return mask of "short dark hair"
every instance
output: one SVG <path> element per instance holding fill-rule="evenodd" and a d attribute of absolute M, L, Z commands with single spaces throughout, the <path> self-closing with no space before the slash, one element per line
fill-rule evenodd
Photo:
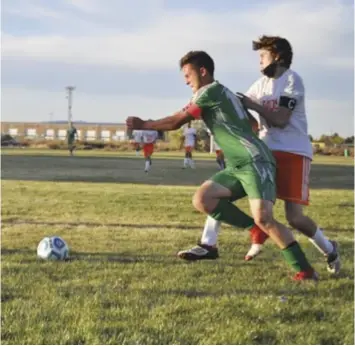
<path fill-rule="evenodd" d="M 214 62 L 213 60 L 206 52 L 202 51 L 190 51 L 181 58 L 179 63 L 180 65 L 180 70 L 184 65 L 189 64 L 191 64 L 198 68 L 198 69 L 204 67 L 213 78 L 214 72 Z"/>
<path fill-rule="evenodd" d="M 292 65 L 293 52 L 292 47 L 288 40 L 284 38 L 277 36 L 270 36 L 262 35 L 257 41 L 253 41 L 253 50 L 257 50 L 264 49 L 270 51 L 274 56 L 279 55 L 279 61 L 282 66 L 288 68 Z"/>

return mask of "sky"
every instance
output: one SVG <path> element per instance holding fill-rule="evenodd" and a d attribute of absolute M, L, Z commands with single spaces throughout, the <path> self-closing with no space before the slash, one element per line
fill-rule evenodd
<path fill-rule="evenodd" d="M 157 119 L 171 114 L 185 106 L 191 96 L 191 91 L 184 83 L 178 64 L 179 59 L 190 50 L 205 50 L 214 58 L 216 66 L 215 78 L 234 91 L 245 92 L 254 81 L 260 77 L 258 54 L 251 49 L 251 41 L 264 34 L 284 36 L 291 42 L 294 52 L 292 69 L 302 76 L 306 90 L 306 105 L 310 134 L 317 136 L 336 132 L 346 137 L 354 134 L 354 14 L 353 1 L 349 0 L 194 0 L 2 0 L 1 41 L 2 62 L 1 75 L 1 121 L 32 121 L 65 120 L 67 116 L 67 103 L 65 87 L 71 85 L 76 87 L 73 96 L 73 121 L 79 121 L 123 123 L 128 116 L 136 116 L 146 119 Z"/>

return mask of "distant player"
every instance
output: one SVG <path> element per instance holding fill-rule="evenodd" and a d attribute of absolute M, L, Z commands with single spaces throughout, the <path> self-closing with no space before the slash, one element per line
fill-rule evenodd
<path fill-rule="evenodd" d="M 224 170 L 226 167 L 226 165 L 223 151 L 221 149 L 216 142 L 213 143 L 215 154 L 216 152 L 216 161 L 220 169 L 220 170 Z"/>
<path fill-rule="evenodd" d="M 139 156 L 140 154 L 142 139 L 142 131 L 138 130 L 134 130 L 133 132 L 132 130 L 133 141 L 132 139 L 132 144 L 136 153 L 136 156 Z"/>
<path fill-rule="evenodd" d="M 185 152 L 184 164 L 183 167 L 184 169 L 190 166 L 190 168 L 194 168 L 194 162 L 192 158 L 192 152 L 196 145 L 197 133 L 196 129 L 191 127 L 191 123 L 190 121 L 184 129 L 183 136 L 183 137 Z"/>
<path fill-rule="evenodd" d="M 72 155 L 73 157 L 73 152 L 75 148 L 75 140 L 77 136 L 77 130 L 71 122 L 67 131 L 66 137 L 68 145 L 68 149 L 71 157 Z"/>
<path fill-rule="evenodd" d="M 141 131 L 142 135 L 143 143 L 143 149 L 145 161 L 145 172 L 148 173 L 152 164 L 152 160 L 151 158 L 154 151 L 154 145 L 156 141 L 158 138 L 158 131 L 152 130 L 143 130 L 145 131 Z"/>
<path fill-rule="evenodd" d="M 226 167 L 226 165 L 223 151 L 221 149 L 217 143 L 213 140 L 213 145 L 212 143 L 213 148 L 212 148 L 216 155 L 216 161 L 220 170 L 224 170 Z M 211 133 L 208 129 L 208 133 L 211 137 Z"/>

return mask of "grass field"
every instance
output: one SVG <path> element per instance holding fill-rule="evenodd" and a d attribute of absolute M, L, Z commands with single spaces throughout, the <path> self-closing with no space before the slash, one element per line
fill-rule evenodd
<path fill-rule="evenodd" d="M 291 272 L 274 246 L 270 241 L 258 259 L 246 264 L 243 257 L 250 244 L 247 231 L 224 226 L 219 241 L 221 258 L 216 261 L 185 263 L 174 257 L 177 251 L 195 244 L 202 231 L 204 216 L 192 210 L 191 198 L 197 185 L 216 172 L 216 164 L 209 154 L 199 154 L 195 170 L 181 170 L 181 153 L 156 154 L 151 173 L 147 175 L 143 172 L 144 163 L 132 153 L 98 152 L 82 152 L 76 157 L 68 157 L 66 152 L 27 150 L 7 150 L 2 152 L 2 293 L 2 344 L 354 344 L 354 237 L 353 162 L 351 158 L 317 157 L 312 167 L 311 188 L 312 205 L 306 211 L 326 229 L 327 235 L 340 243 L 343 268 L 339 278 L 328 277 L 323 259 L 303 236 L 296 235 L 321 277 L 319 285 L 295 283 L 289 280 Z M 36 246 L 43 236 L 61 235 L 71 247 L 71 260 L 66 262 L 44 262 L 36 259 Z M 276 217 L 284 222 L 281 202 L 276 204 Z M 241 208 L 247 208 L 247 201 L 240 201 Z"/>

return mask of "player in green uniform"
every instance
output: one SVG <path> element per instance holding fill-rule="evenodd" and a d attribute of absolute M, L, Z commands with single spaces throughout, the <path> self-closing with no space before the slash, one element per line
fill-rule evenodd
<path fill-rule="evenodd" d="M 75 148 L 75 138 L 77 135 L 77 131 L 73 124 L 71 122 L 68 128 L 66 138 L 67 138 L 68 148 L 70 155 L 73 156 L 73 152 Z"/>
<path fill-rule="evenodd" d="M 202 51 L 193 51 L 186 54 L 180 61 L 180 67 L 183 72 L 186 84 L 190 86 L 194 94 L 191 102 L 182 110 L 171 116 L 154 121 L 145 121 L 136 117 L 129 117 L 126 121 L 128 129 L 161 130 L 166 131 L 175 130 L 191 120 L 201 118 L 213 135 L 217 144 L 221 147 L 227 160 L 227 168 L 219 172 L 201 185 L 196 192 L 193 199 L 193 204 L 196 209 L 219 221 L 238 227 L 244 228 L 249 226 L 253 220 L 279 246 L 286 260 L 296 271 L 295 280 L 317 279 L 317 274 L 307 260 L 299 245 L 294 238 L 292 232 L 273 218 L 273 205 L 276 199 L 275 184 L 275 162 L 272 154 L 263 142 L 253 133 L 247 112 L 245 111 L 239 98 L 227 88 L 214 79 L 214 62 L 208 54 Z M 232 202 L 248 195 L 252 217 L 248 216 L 236 206 Z M 212 259 L 218 257 L 218 253 L 208 249 Z M 201 243 L 198 248 L 202 251 L 206 250 Z M 178 256 L 183 257 L 181 252 Z"/>

